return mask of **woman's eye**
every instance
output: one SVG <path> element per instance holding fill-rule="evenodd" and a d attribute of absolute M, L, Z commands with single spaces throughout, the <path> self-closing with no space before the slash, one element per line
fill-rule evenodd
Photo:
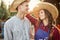
<path fill-rule="evenodd" d="M 42 11 L 41 14 L 43 13 Z"/>

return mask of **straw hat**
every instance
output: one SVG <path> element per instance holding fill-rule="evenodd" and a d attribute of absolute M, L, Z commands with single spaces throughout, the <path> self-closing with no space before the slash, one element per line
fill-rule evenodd
<path fill-rule="evenodd" d="M 38 4 L 37 5 L 33 10 L 34 14 L 39 11 L 39 10 L 44 9 L 48 10 L 52 15 L 54 20 L 56 20 L 56 19 L 58 16 L 58 10 L 55 6 L 50 3 L 46 2 L 41 2 Z"/>
<path fill-rule="evenodd" d="M 18 5 L 25 1 L 29 1 L 27 0 L 14 0 L 12 4 L 9 9 L 10 9 L 10 12 L 17 12 L 16 8 L 17 8 Z"/>

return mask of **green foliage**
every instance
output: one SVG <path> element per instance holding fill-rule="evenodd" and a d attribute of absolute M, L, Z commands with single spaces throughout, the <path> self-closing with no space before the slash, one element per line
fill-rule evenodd
<path fill-rule="evenodd" d="M 10 15 L 11 18 L 13 16 L 16 15 L 17 12 L 11 12 Z"/>
<path fill-rule="evenodd" d="M 7 19 L 8 18 L 8 14 L 6 8 L 4 6 L 6 5 L 3 5 L 3 2 L 0 7 L 0 19 L 3 20 Z"/>

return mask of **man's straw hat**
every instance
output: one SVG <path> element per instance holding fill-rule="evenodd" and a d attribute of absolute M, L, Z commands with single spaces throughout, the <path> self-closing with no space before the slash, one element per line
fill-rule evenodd
<path fill-rule="evenodd" d="M 16 7 L 17 9 L 17 6 L 25 1 L 30 1 L 28 0 L 14 0 L 12 4 L 9 9 L 10 9 L 10 12 L 17 12 Z"/>

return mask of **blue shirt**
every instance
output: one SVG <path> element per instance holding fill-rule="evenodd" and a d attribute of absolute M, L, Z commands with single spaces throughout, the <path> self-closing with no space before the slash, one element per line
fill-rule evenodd
<path fill-rule="evenodd" d="M 36 33 L 35 33 L 35 40 L 48 40 L 48 37 L 49 37 L 49 29 L 46 28 L 46 29 L 43 29 L 43 27 L 45 27 L 43 24 L 43 23 L 40 23 L 40 25 Z M 47 29 L 48 31 L 45 31 Z M 46 26 L 46 27 L 48 27 Z"/>

